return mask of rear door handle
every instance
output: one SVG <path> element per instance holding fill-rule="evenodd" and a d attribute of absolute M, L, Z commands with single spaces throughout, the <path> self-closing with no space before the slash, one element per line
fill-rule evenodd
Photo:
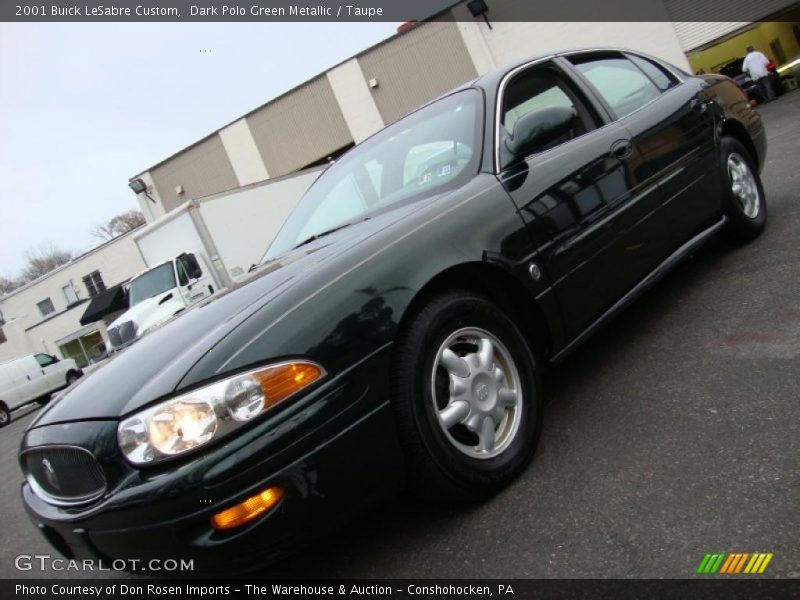
<path fill-rule="evenodd" d="M 631 156 L 633 150 L 633 146 L 630 140 L 626 139 L 621 139 L 614 142 L 611 146 L 611 152 L 613 156 L 619 159 L 625 159 Z"/>

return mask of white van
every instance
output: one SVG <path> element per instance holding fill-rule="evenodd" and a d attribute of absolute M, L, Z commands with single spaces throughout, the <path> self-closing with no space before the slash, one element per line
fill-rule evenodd
<path fill-rule="evenodd" d="M 10 412 L 32 401 L 47 398 L 51 392 L 68 386 L 75 382 L 83 373 L 72 359 L 61 360 L 48 354 L 40 353 L 21 357 L 0 364 L 0 427 L 7 425 L 11 421 Z"/>

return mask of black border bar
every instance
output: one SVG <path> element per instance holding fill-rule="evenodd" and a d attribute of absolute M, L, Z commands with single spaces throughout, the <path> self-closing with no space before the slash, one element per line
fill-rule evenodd
<path fill-rule="evenodd" d="M 466 1 L 456 2 L 452 0 L 318 0 L 305 3 L 287 0 L 4 0 L 0 5 L 0 21 L 11 22 L 171 22 L 366 22 L 381 21 L 394 22 L 419 21 L 435 17 L 450 20 L 473 20 Z M 486 21 L 555 22 L 627 22 L 648 21 L 723 22 L 792 21 L 797 19 L 794 9 L 800 8 L 800 1 L 777 14 L 766 15 L 758 0 L 747 2 L 713 2 L 701 0 L 483 0 L 486 8 Z M 458 5 L 455 18 L 449 9 Z M 484 14 L 474 19 L 482 23 Z"/>
<path fill-rule="evenodd" d="M 255 579 L 217 580 L 204 579 L 182 580 L 117 579 L 65 580 L 54 579 L 4 580 L 0 583 L 0 597 L 5 599 L 20 598 L 52 600 L 79 600 L 98 598 L 105 600 L 173 597 L 249 599 L 256 598 L 280 598 L 291 600 L 302 598 L 334 598 L 345 600 L 368 597 L 419 600 L 439 599 L 468 600 L 499 599 L 573 600 L 601 598 L 620 600 L 698 599 L 717 600 L 779 600 L 797 598 L 800 594 L 800 580 L 784 579 L 729 579 L 611 580 L 576 579 L 570 580 L 495 579 L 473 580 L 277 580 Z"/>

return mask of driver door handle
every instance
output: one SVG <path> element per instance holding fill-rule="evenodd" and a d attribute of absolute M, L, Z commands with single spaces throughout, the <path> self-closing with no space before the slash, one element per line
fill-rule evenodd
<path fill-rule="evenodd" d="M 699 98 L 694 98 L 690 103 L 690 108 L 697 113 L 702 114 L 706 111 L 707 107 L 707 103 Z"/>
<path fill-rule="evenodd" d="M 613 156 L 619 159 L 625 159 L 631 156 L 633 152 L 633 145 L 631 140 L 625 139 L 621 139 L 616 141 L 612 144 L 610 149 Z"/>

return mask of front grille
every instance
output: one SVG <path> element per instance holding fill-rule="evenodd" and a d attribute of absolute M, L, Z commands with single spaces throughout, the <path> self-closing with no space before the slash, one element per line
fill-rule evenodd
<path fill-rule="evenodd" d="M 56 504 L 77 504 L 90 501 L 102 495 L 106 488 L 106 481 L 103 471 L 96 459 L 87 449 L 71 446 L 45 446 L 28 450 L 22 456 L 23 466 L 29 482 L 35 492 L 47 501 Z"/>

